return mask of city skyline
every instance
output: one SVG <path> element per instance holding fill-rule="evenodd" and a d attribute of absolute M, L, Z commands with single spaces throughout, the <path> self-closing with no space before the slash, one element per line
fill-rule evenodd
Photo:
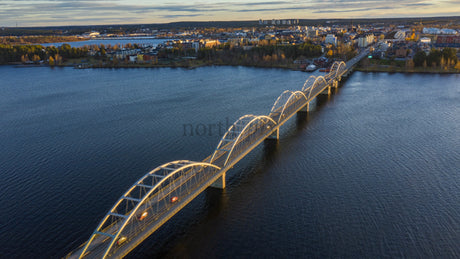
<path fill-rule="evenodd" d="M 142 0 L 135 3 L 123 0 L 46 0 L 30 1 L 26 0 L 6 1 L 1 0 L 0 5 L 0 26 L 7 27 L 61 26 L 74 25 L 138 24 L 178 22 L 183 21 L 219 21 L 273 19 L 323 19 L 419 17 L 454 16 L 460 14 L 460 6 L 456 0 L 440 0 L 436 1 L 418 0 L 391 0 L 387 1 L 369 0 L 356 1 L 348 0 L 340 0 L 336 1 L 328 0 L 316 0 L 306 1 L 292 0 L 280 1 L 254 0 L 246 1 L 234 0 L 230 2 L 202 0 L 185 3 L 179 0 L 159 1 L 152 2 Z"/>

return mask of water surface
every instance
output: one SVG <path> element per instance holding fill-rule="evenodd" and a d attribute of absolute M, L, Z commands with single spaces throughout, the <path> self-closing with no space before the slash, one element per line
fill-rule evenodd
<path fill-rule="evenodd" d="M 329 100 L 322 98 L 310 114 L 295 117 L 283 127 L 279 143 L 264 143 L 229 172 L 226 190 L 207 190 L 131 254 L 131 258 L 174 257 L 209 258 L 272 256 L 280 257 L 460 257 L 460 175 L 460 123 L 459 112 L 460 88 L 458 75 L 380 74 L 355 72 Z M 268 114 L 276 98 L 286 89 L 299 90 L 309 74 L 285 70 L 235 67 L 206 67 L 193 70 L 175 69 L 123 69 L 21 68 L 2 66 L 0 70 L 0 161 L 1 244 L 0 257 L 35 258 L 61 257 L 87 239 L 103 216 L 124 191 L 140 177 L 157 166 L 178 159 L 201 160 L 212 153 L 221 136 L 216 127 L 203 133 L 202 125 L 226 125 L 246 114 Z M 195 135 L 183 130 L 185 125 L 192 125 Z"/>

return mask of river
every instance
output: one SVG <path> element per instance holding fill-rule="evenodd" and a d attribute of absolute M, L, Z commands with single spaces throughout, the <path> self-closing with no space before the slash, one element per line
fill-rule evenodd
<path fill-rule="evenodd" d="M 130 254 L 128 258 L 164 258 L 305 257 L 460 257 L 460 198 L 460 75 L 366 73 L 356 72 L 329 98 L 320 98 L 309 115 L 298 115 L 282 128 L 279 143 L 265 142 L 227 173 L 227 188 L 223 190 L 208 189 Z M 154 69 L 86 69 L 0 66 L 0 205 L 0 228 L 0 258 L 60 258 L 85 241 L 111 206 L 138 178 L 161 164 L 180 159 L 200 161 L 212 153 L 224 132 L 217 126 L 230 124 L 245 114 L 267 115 L 276 99 L 285 89 L 299 90 L 309 74 L 296 71 L 237 67 L 203 67 L 192 70 L 168 68 Z"/>

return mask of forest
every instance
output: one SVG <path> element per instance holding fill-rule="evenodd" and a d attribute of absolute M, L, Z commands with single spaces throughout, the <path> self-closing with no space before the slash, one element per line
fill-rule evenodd
<path fill-rule="evenodd" d="M 322 53 L 321 46 L 310 44 L 312 43 L 302 43 L 304 44 L 292 45 L 282 45 L 274 44 L 254 46 L 250 46 L 245 48 L 237 47 L 233 47 L 227 43 L 214 48 L 203 48 L 198 51 L 197 55 L 197 59 L 202 60 L 216 64 L 239 65 L 260 66 L 269 66 L 286 64 L 292 64 L 295 59 L 302 58 L 312 58 L 321 56 Z"/>
<path fill-rule="evenodd" d="M 441 50 L 432 49 L 428 55 L 423 51 L 418 52 L 414 55 L 413 62 L 415 67 L 425 67 L 425 68 L 429 66 L 434 67 L 438 66 L 445 67 L 452 67 L 456 65 L 458 61 L 457 55 L 457 51 L 452 48 L 445 48 Z"/>
<path fill-rule="evenodd" d="M 31 62 L 38 62 L 41 60 L 49 60 L 50 65 L 59 65 L 63 63 L 63 59 L 76 58 L 83 58 L 88 56 L 88 48 L 86 47 L 78 48 L 72 47 L 68 44 L 62 44 L 59 48 L 52 46 L 44 47 L 40 45 L 8 45 L 0 44 L 0 64 L 7 64 L 11 62 L 20 62 L 24 63 Z"/>

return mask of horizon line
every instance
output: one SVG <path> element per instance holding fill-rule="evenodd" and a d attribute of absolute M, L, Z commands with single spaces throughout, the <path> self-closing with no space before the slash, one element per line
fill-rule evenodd
<path fill-rule="evenodd" d="M 88 27 L 95 26 L 93 27 L 110 26 L 151 25 L 164 25 L 182 23 L 217 23 L 221 22 L 225 23 L 234 22 L 257 22 L 260 20 L 265 20 L 269 21 L 276 20 L 306 20 L 310 21 L 345 20 L 380 20 L 403 19 L 424 19 L 447 18 L 460 18 L 459 14 L 454 16 L 417 16 L 409 17 L 411 16 L 403 17 L 367 18 L 363 17 L 349 18 L 319 18 L 315 19 L 299 18 L 277 18 L 267 19 L 245 20 L 206 20 L 200 21 L 180 21 L 161 23 L 142 23 L 108 24 L 99 24 L 77 25 L 60 25 L 38 26 L 1 26 L 1 28 L 38 28 L 63 27 Z M 270 23 L 266 25 L 271 25 Z"/>

